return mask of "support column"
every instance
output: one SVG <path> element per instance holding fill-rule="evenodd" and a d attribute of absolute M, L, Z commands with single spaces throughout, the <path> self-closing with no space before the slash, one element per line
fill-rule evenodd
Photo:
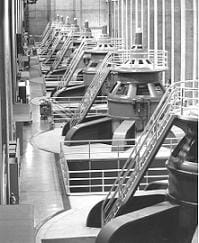
<path fill-rule="evenodd" d="M 126 38 L 125 34 L 124 19 L 124 15 L 125 17 L 124 12 L 124 1 L 126 0 L 121 0 L 121 35 L 125 43 L 125 49 L 126 47 L 126 39 L 125 36 Z"/>
<path fill-rule="evenodd" d="M 7 46 L 6 47 L 6 74 L 7 78 L 6 78 L 8 94 L 8 104 L 9 124 L 9 140 L 13 140 L 13 129 L 14 125 L 13 116 L 13 94 L 12 75 L 14 71 L 13 68 L 13 64 L 12 47 L 12 17 L 10 16 L 12 7 L 12 0 L 7 0 L 6 3 L 6 17 L 7 27 L 5 30 L 5 42 Z"/>
<path fill-rule="evenodd" d="M 113 12 L 112 1 L 108 1 L 108 32 L 110 37 L 114 36 L 113 35 L 114 27 L 112 22 Z"/>
<path fill-rule="evenodd" d="M 51 5 L 52 7 L 52 0 L 47 0 L 47 22 L 50 22 L 51 20 L 51 14 L 52 10 Z"/>
<path fill-rule="evenodd" d="M 137 32 L 138 26 L 138 0 L 135 0 L 135 28 L 136 26 L 135 32 Z"/>
<path fill-rule="evenodd" d="M 113 19 L 112 17 L 113 21 L 113 38 L 116 38 L 116 3 L 114 0 L 113 5 Z"/>
<path fill-rule="evenodd" d="M 157 64 L 157 58 L 158 42 L 158 13 L 157 0 L 154 0 L 154 25 L 153 23 L 154 27 L 154 48 L 155 54 L 154 63 L 156 67 Z"/>
<path fill-rule="evenodd" d="M 126 47 L 128 50 L 129 46 L 129 42 L 128 27 L 128 23 L 129 25 L 128 20 L 128 0 L 125 0 L 125 30 L 126 34 L 125 32 L 126 36 L 125 34 L 126 38 L 125 36 L 126 40 Z"/>
<path fill-rule="evenodd" d="M 171 0 L 171 84 L 175 83 L 174 82 L 174 0 Z"/>
<path fill-rule="evenodd" d="M 181 81 L 185 81 L 186 64 L 186 52 L 185 54 L 186 48 L 186 19 L 185 4 L 185 0 L 181 0 L 181 72 L 180 72 L 181 74 L 180 79 L 181 77 Z"/>
<path fill-rule="evenodd" d="M 120 9 L 121 3 L 120 5 L 121 0 L 118 0 L 118 35 L 119 39 L 121 36 L 120 32 L 121 28 L 120 30 L 120 25 L 121 21 L 120 23 L 121 19 Z"/>
<path fill-rule="evenodd" d="M 140 27 L 143 34 L 143 15 L 144 9 L 143 0 L 141 0 L 141 20 Z"/>
<path fill-rule="evenodd" d="M 166 47 L 165 40 L 166 37 L 165 32 L 165 0 L 162 0 L 162 48 L 164 52 L 165 50 L 165 45 Z M 165 71 L 164 73 L 163 71 L 162 76 L 163 85 L 165 85 Z"/>
<path fill-rule="evenodd" d="M 147 39 L 148 44 L 147 45 L 148 49 L 150 49 L 150 0 L 148 0 L 147 4 L 148 14 L 147 13 L 148 21 L 147 19 L 148 25 L 147 27 L 148 31 L 148 41 Z"/>
<path fill-rule="evenodd" d="M 133 1 L 131 0 L 130 0 L 130 48 L 133 44 L 133 20 L 132 22 L 133 16 L 133 3 L 132 5 Z"/>
<path fill-rule="evenodd" d="M 6 166 L 5 169 L 7 173 L 9 179 L 8 160 L 8 152 L 9 140 L 12 139 L 13 118 L 12 93 L 12 77 L 11 72 L 12 74 L 11 51 L 11 44 L 10 39 L 11 35 L 10 28 L 11 24 L 10 23 L 10 14 L 11 4 L 12 4 L 11 0 L 2 0 L 0 3 L 0 18 L 2 24 L 0 26 L 0 85 L 1 107 L 1 125 L 2 131 L 1 129 L 2 140 L 1 138 L 2 145 L 5 144 L 5 162 Z M 7 186 L 7 202 L 9 202 L 9 186 Z M 2 168 L 2 161 L 0 161 Z"/>
<path fill-rule="evenodd" d="M 82 28 L 83 18 L 83 13 L 82 4 L 82 0 L 80 0 L 79 6 L 80 12 L 79 17 L 80 15 L 80 22 Z"/>
<path fill-rule="evenodd" d="M 100 17 L 101 13 L 101 7 L 100 0 L 99 0 L 98 5 L 99 12 L 98 15 L 99 23 L 98 24 L 100 27 L 101 23 L 100 24 L 101 20 L 100 22 L 101 19 L 101 15 Z"/>
<path fill-rule="evenodd" d="M 16 3 L 14 0 L 11 5 L 10 15 L 11 17 L 10 25 L 11 39 L 11 51 L 12 59 L 11 57 L 12 63 L 12 98 L 14 102 L 16 98 L 15 93 L 16 87 L 17 67 L 16 63 L 17 61 L 17 57 L 16 44 L 17 46 L 16 39 L 16 27 L 15 23 L 16 17 Z"/>
<path fill-rule="evenodd" d="M 197 43 L 199 42 L 198 35 L 199 27 L 199 18 L 197 15 L 198 11 L 197 7 L 197 3 L 199 5 L 197 0 L 193 0 L 193 80 L 198 79 L 199 77 L 199 63 L 198 65 L 199 59 L 199 52 Z M 197 17 L 198 17 L 198 21 L 197 22 Z"/>
<path fill-rule="evenodd" d="M 4 66 L 4 57 L 3 38 L 3 1 L 0 1 L 0 20 L 2 24 L 0 26 L 0 204 L 3 204 L 3 191 L 4 187 L 3 180 L 3 166 L 4 168 L 3 159 L 3 144 L 7 141 L 6 137 L 7 138 L 5 126 L 6 124 L 4 115 L 2 111 L 5 104 L 5 102 L 3 99 L 3 88 Z M 4 101 L 4 105 L 3 104 Z"/>
<path fill-rule="evenodd" d="M 19 16 L 18 21 L 18 33 L 22 33 L 22 25 L 23 21 L 22 16 L 22 3 L 23 5 L 22 0 L 18 0 L 18 12 Z"/>

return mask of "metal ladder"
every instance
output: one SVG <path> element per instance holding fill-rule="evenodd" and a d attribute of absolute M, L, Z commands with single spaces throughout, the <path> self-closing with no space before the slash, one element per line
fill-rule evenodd
<path fill-rule="evenodd" d="M 72 127 L 80 123 L 85 117 L 97 95 L 105 80 L 110 71 L 110 68 L 108 67 L 110 58 L 112 58 L 112 54 L 111 52 L 107 54 L 99 68 L 92 81 L 87 89 L 85 94 L 81 101 L 81 102 L 77 110 L 74 114 L 70 121 L 70 127 Z"/>
<path fill-rule="evenodd" d="M 62 88 L 67 86 L 72 77 L 72 76 L 84 53 L 84 50 L 89 48 L 89 46 L 91 46 L 93 47 L 94 42 L 93 40 L 83 39 L 82 40 L 79 46 L 75 51 L 74 55 L 69 65 L 60 82 L 58 85 L 58 89 Z"/>
<path fill-rule="evenodd" d="M 61 35 L 63 34 L 58 34 L 58 35 L 55 39 L 55 40 L 52 45 L 51 49 L 48 51 L 47 56 L 47 57 L 44 63 L 45 63 L 49 62 L 51 58 L 55 52 L 55 51 L 61 40 L 63 36 Z"/>
<path fill-rule="evenodd" d="M 57 56 L 52 65 L 52 69 L 54 70 L 57 69 L 65 54 L 72 42 L 72 37 L 70 33 L 63 45 L 60 51 L 60 54 Z"/>
<path fill-rule="evenodd" d="M 131 153 L 122 170 L 105 199 L 102 206 L 101 216 L 102 218 L 102 224 L 105 224 L 115 217 L 122 205 L 124 205 L 135 192 L 142 178 L 161 145 L 167 133 L 170 128 L 175 117 L 174 108 L 179 102 L 178 96 L 174 91 L 169 89 L 164 95 L 154 113 L 148 123 Z"/>

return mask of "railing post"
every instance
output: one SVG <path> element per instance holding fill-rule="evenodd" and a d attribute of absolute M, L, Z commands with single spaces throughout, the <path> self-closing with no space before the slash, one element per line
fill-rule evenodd
<path fill-rule="evenodd" d="M 92 179 L 91 176 L 92 178 L 91 169 L 91 153 L 90 155 L 91 150 L 90 145 L 90 140 L 89 143 L 89 192 L 93 191 L 91 189 L 92 184 L 91 179 Z"/>
<path fill-rule="evenodd" d="M 103 169 L 102 172 L 102 192 L 105 192 L 105 174 Z"/>
<path fill-rule="evenodd" d="M 149 178 L 149 173 L 147 169 L 146 176 L 146 185 L 150 184 L 149 183 L 149 179 L 148 176 Z"/>
<path fill-rule="evenodd" d="M 183 115 L 183 110 L 184 96 L 184 88 L 185 87 L 181 86 L 181 103 L 180 114 Z"/>
<path fill-rule="evenodd" d="M 117 154 L 118 160 L 117 158 L 118 164 L 117 162 L 118 171 L 120 168 L 120 158 L 119 147 L 119 143 L 117 146 Z"/>

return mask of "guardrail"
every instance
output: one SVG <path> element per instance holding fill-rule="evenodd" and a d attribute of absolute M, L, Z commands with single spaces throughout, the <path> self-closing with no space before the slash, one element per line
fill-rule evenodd
<path fill-rule="evenodd" d="M 170 128 L 174 120 L 177 116 L 192 119 L 198 119 L 198 102 L 198 96 L 195 94 L 198 93 L 198 80 L 185 80 L 187 81 L 176 82 L 168 88 L 150 119 L 145 127 L 144 131 L 143 131 L 130 155 L 126 161 L 120 174 L 115 181 L 103 202 L 101 213 L 102 224 L 106 223 L 115 217 L 120 207 L 130 199 L 136 191 L 147 170 L 149 167 L 152 159 L 157 153 L 159 146 L 163 144 L 163 140 Z M 125 179 L 129 177 L 129 180 Z"/>
<path fill-rule="evenodd" d="M 168 69 L 168 52 L 163 50 L 154 50 L 150 49 L 148 50 L 144 50 L 136 51 L 132 49 L 133 50 L 122 50 L 112 54 L 112 59 L 110 59 L 110 64 L 115 65 L 119 65 L 124 64 L 128 61 L 132 59 L 145 59 L 149 60 L 151 64 L 150 65 L 153 70 L 161 69 L 162 70 Z"/>
<path fill-rule="evenodd" d="M 126 139 L 121 141 L 117 144 L 121 144 L 121 142 L 126 145 L 117 145 L 117 148 L 113 148 L 112 144 L 112 140 L 90 140 L 68 141 L 62 142 L 60 145 L 60 165 L 62 169 L 62 179 L 65 186 L 65 190 L 67 194 L 88 193 L 105 193 L 110 190 L 115 180 L 120 173 L 124 162 L 125 162 L 135 145 L 136 141 L 135 139 Z M 159 163 L 159 166 L 154 166 L 148 170 L 148 171 L 145 175 L 143 180 L 139 187 L 139 190 L 143 190 L 150 182 L 157 180 L 164 180 L 168 178 L 167 170 L 164 163 L 163 164 Z M 167 138 L 163 145 L 167 150 L 168 156 L 178 142 L 178 138 Z M 64 144 L 69 144 L 67 143 L 73 144 L 69 147 L 64 146 Z M 101 168 L 103 162 L 107 165 Z M 75 167 L 75 163 L 77 163 L 76 169 Z M 82 145 L 82 147 L 78 146 Z M 71 170 L 71 166 L 73 167 Z"/>
<path fill-rule="evenodd" d="M 65 122 L 69 120 L 71 120 L 70 119 L 78 109 L 81 101 L 82 100 L 82 96 L 76 96 L 72 97 L 51 97 L 47 99 L 51 104 L 52 110 L 52 115 L 54 123 L 61 122 Z M 88 114 L 88 116 L 99 115 L 103 115 L 107 114 L 107 107 L 108 109 L 107 101 L 107 97 L 105 96 L 98 96 L 92 106 Z"/>

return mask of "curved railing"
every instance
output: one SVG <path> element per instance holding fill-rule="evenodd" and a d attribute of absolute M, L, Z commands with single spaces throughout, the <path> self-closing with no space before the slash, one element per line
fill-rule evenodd
<path fill-rule="evenodd" d="M 160 71 L 167 70 L 168 68 L 168 52 L 164 50 L 154 50 L 150 49 L 148 50 L 143 49 L 139 50 L 124 50 L 118 51 L 117 55 L 114 55 L 112 59 L 113 64 L 117 64 L 119 65 L 124 64 L 128 61 L 132 59 L 136 59 L 140 60 L 144 59 L 150 61 L 150 66 L 152 70 L 156 71 L 156 70 Z M 132 65 L 132 69 L 133 68 L 136 66 Z M 141 66 L 142 65 L 138 66 L 141 67 Z"/>

